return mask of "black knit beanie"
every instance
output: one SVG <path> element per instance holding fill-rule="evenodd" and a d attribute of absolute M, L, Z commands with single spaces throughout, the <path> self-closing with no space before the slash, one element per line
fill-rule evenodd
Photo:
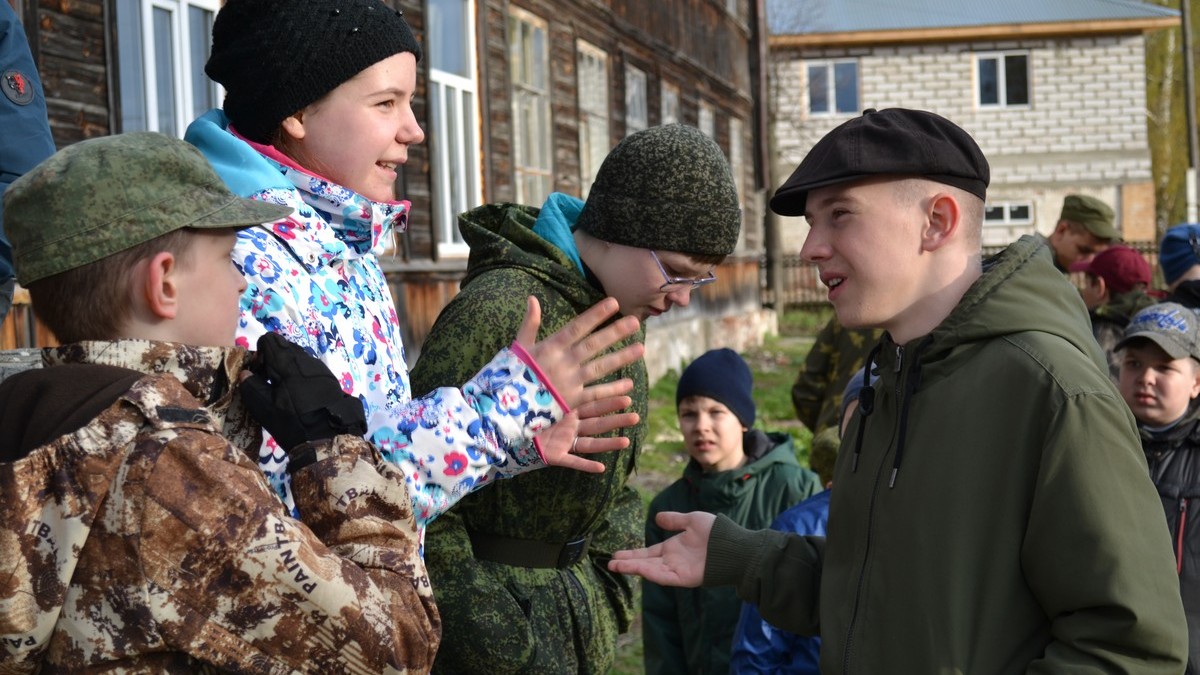
<path fill-rule="evenodd" d="M 742 357 L 736 352 L 726 347 L 706 352 L 696 359 L 683 371 L 676 389 L 676 407 L 687 397 L 702 396 L 716 400 L 728 407 L 746 428 L 752 427 L 756 416 L 756 407 L 752 396 L 753 380 L 751 371 Z"/>
<path fill-rule="evenodd" d="M 671 124 L 639 131 L 623 139 L 607 156 L 601 165 L 578 220 L 578 228 L 601 240 L 633 247 L 692 254 L 723 256 L 731 254 L 736 246 L 741 222 L 741 212 L 729 164 L 717 144 L 696 128 L 679 124 Z"/>
<path fill-rule="evenodd" d="M 214 21 L 212 52 L 205 68 L 207 75 L 227 89 L 223 108 L 233 127 L 246 138 L 265 144 L 284 119 L 316 101 L 363 70 L 397 53 L 411 52 L 420 60 L 421 48 L 400 13 L 379 0 L 227 0 Z"/>

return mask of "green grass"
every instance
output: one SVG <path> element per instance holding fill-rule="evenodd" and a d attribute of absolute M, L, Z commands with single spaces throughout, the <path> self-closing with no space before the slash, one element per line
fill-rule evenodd
<path fill-rule="evenodd" d="M 812 434 L 796 420 L 790 396 L 791 386 L 812 343 L 812 338 L 829 317 L 828 312 L 790 312 L 780 317 L 780 337 L 769 337 L 764 346 L 741 353 L 752 369 L 755 384 L 754 396 L 757 407 L 756 427 L 772 431 L 786 431 L 793 435 L 801 463 L 807 466 Z M 650 392 L 646 442 L 639 460 L 638 471 L 629 481 L 639 492 L 645 505 L 662 489 L 681 476 L 687 458 L 675 411 L 674 394 L 679 372 L 671 371 L 655 383 Z M 617 648 L 617 659 L 610 675 L 632 675 L 644 673 L 640 616 L 627 634 L 620 636 Z"/>

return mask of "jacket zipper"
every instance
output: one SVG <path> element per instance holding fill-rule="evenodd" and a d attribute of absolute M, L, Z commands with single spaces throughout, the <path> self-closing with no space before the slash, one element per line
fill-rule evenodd
<path fill-rule="evenodd" d="M 881 458 L 872 489 L 868 510 L 867 537 L 867 544 L 858 580 L 853 613 L 846 634 L 846 644 L 844 649 L 842 673 L 846 674 L 850 673 L 850 659 L 853 643 L 853 635 L 866 578 L 866 572 L 871 551 L 874 514 L 874 508 L 882 474 L 886 464 L 883 460 L 887 453 L 886 450 Z M 903 360 L 903 346 L 896 345 L 896 363 L 894 371 L 900 373 Z M 901 377 L 898 376 L 896 385 L 897 401 L 897 411 L 902 405 L 900 398 L 902 394 Z M 898 432 L 899 419 L 897 416 L 896 425 L 892 434 L 893 446 Z"/>
<path fill-rule="evenodd" d="M 1181 576 L 1182 572 L 1184 549 L 1184 536 L 1186 528 L 1187 515 L 1188 511 L 1188 501 L 1186 497 L 1181 497 L 1179 503 L 1179 517 L 1177 525 L 1176 538 L 1176 548 L 1175 552 L 1177 560 L 1177 574 Z"/>

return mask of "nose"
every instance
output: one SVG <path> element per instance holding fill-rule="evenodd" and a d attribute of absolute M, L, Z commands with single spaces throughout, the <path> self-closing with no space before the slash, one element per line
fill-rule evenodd
<path fill-rule="evenodd" d="M 666 297 L 672 304 L 681 307 L 686 307 L 690 304 L 690 300 L 693 289 L 690 285 L 686 287 L 668 292 Z"/>
<path fill-rule="evenodd" d="M 424 142 L 425 135 L 419 124 L 411 107 L 407 107 L 405 118 L 397 131 L 396 139 L 399 143 L 407 145 L 418 145 Z"/>
<path fill-rule="evenodd" d="M 810 226 L 809 232 L 806 236 L 800 252 L 801 259 L 805 262 L 812 263 L 828 259 L 831 254 L 829 247 L 822 236 L 818 232 L 818 228 Z"/>

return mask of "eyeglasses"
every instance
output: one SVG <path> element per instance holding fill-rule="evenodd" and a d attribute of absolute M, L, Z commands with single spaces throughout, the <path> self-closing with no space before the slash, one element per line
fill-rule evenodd
<path fill-rule="evenodd" d="M 659 287 L 660 292 L 670 292 L 686 289 L 693 290 L 698 287 L 716 282 L 716 274 L 710 270 L 706 276 L 698 278 L 680 277 L 673 277 L 668 275 L 659 258 L 653 250 L 649 250 L 651 255 L 663 276 L 665 283 Z"/>

